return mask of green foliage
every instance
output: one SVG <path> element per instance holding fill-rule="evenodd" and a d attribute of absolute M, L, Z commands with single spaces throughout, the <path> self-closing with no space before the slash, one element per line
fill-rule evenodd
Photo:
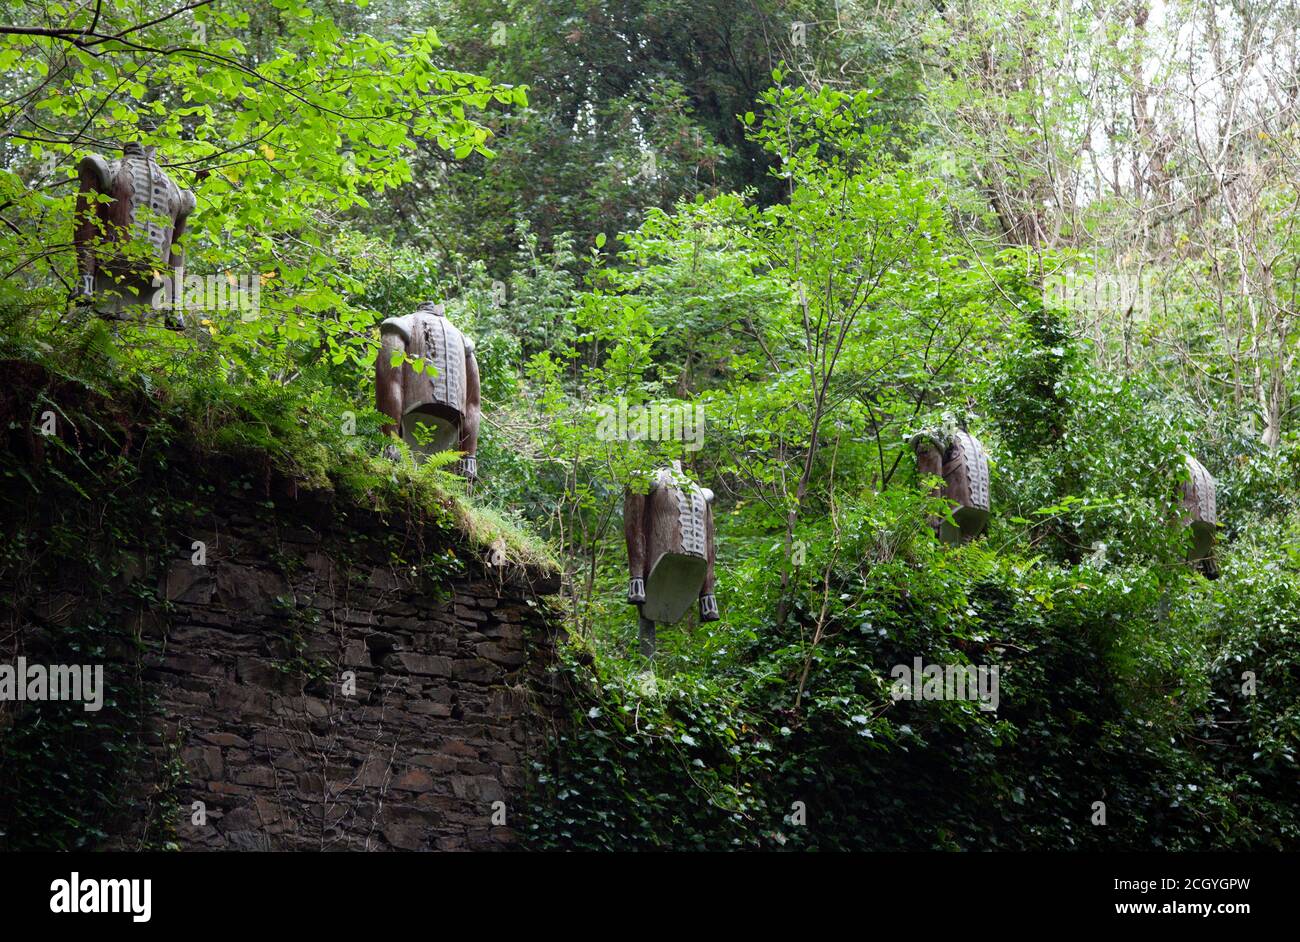
<path fill-rule="evenodd" d="M 536 846 L 545 848 L 786 849 L 1162 849 L 1295 847 L 1299 838 L 1294 769 L 1295 691 L 1287 654 L 1274 647 L 1265 655 L 1253 647 L 1263 636 L 1282 637 L 1300 623 L 1293 576 L 1235 582 L 1231 600 L 1188 571 L 1165 583 L 1144 567 L 1064 567 L 1002 558 L 977 544 L 953 551 L 937 546 L 923 522 L 923 506 L 859 508 L 888 528 L 864 527 L 833 572 L 831 625 L 813 663 L 802 705 L 794 707 L 794 688 L 807 652 L 807 625 L 750 645 L 744 659 L 707 677 L 676 674 L 649 681 L 627 670 L 568 665 L 575 698 L 571 722 L 542 764 L 527 832 Z M 888 671 L 919 656 L 926 662 L 999 665 L 1000 705 L 995 714 L 966 701 L 892 701 Z M 1273 689 L 1256 697 L 1241 696 L 1235 671 L 1244 661 L 1268 672 Z M 1215 631 L 1213 613 L 1230 604 L 1239 612 L 1269 612 L 1267 629 L 1256 616 Z M 1108 805 L 1107 827 L 1090 823 L 1095 801 Z M 811 590 L 798 610 L 803 621 L 821 604 Z M 1240 725 L 1219 726 L 1218 719 L 1240 714 Z M 807 824 L 792 822 L 801 801 Z"/>
<path fill-rule="evenodd" d="M 4 289 L 16 303 L 23 289 L 57 280 L 70 292 L 76 278 L 71 245 L 78 162 L 90 151 L 135 140 L 157 148 L 157 160 L 181 186 L 195 190 L 199 203 L 180 242 L 188 273 L 258 280 L 261 292 L 256 310 L 192 310 L 191 321 L 201 321 L 210 351 L 251 376 L 287 377 L 334 363 L 364 368 L 374 355 L 373 312 L 349 300 L 359 283 L 332 249 L 336 216 L 412 179 L 410 155 L 421 143 L 460 160 L 471 154 L 490 155 L 488 128 L 473 117 L 493 108 L 527 106 L 526 90 L 437 65 L 440 41 L 434 29 L 418 30 L 392 42 L 341 27 L 321 5 L 307 0 L 275 0 L 271 24 L 253 52 L 247 43 L 258 13 L 226 4 L 201 5 L 191 12 L 150 17 L 151 3 L 118 3 L 109 8 L 57 5 L 41 12 L 12 0 L 6 22 L 39 21 L 53 31 L 0 34 L 7 101 L 21 103 L 2 138 L 16 152 L 0 176 L 0 202 L 23 223 L 5 227 L 0 235 L 0 255 L 7 259 Z M 133 40 L 79 45 L 76 33 L 93 28 L 106 36 L 128 29 Z M 403 297 L 376 278 L 369 295 L 391 303 Z"/>
<path fill-rule="evenodd" d="M 848 37 L 833 27 L 839 8 L 829 0 L 796 3 L 738 0 L 701 4 L 648 0 L 519 3 L 502 0 L 459 0 L 416 15 L 435 22 L 464 67 L 507 83 L 529 85 L 529 107 L 490 117 L 495 159 L 470 158 L 422 193 L 389 196 L 398 209 L 394 227 L 403 237 L 483 262 L 492 276 L 504 279 L 510 269 L 511 239 L 516 220 L 524 220 L 548 247 L 562 233 L 572 234 L 580 246 L 637 227 L 649 209 L 670 210 L 678 201 L 755 189 L 764 205 L 782 197 L 780 184 L 768 175 L 772 160 L 749 136 L 737 116 L 753 111 L 771 69 L 785 54 L 792 19 L 810 24 L 803 53 L 812 60 L 826 60 L 844 47 L 893 91 L 890 113 L 896 116 L 914 107 L 915 68 L 891 60 L 889 38 Z M 419 162 L 415 178 L 441 176 L 441 162 L 432 156 Z M 409 212 L 412 202 L 425 212 Z"/>
<path fill-rule="evenodd" d="M 1300 613 L 1282 586 L 1295 559 L 1295 535 L 1268 531 L 1254 552 L 1220 545 L 1226 575 L 1213 588 L 1184 564 L 1187 532 L 1176 525 L 1183 455 L 1195 451 L 1225 476 L 1225 514 L 1255 504 L 1265 514 L 1289 507 L 1295 490 L 1288 450 L 1274 466 L 1249 458 L 1218 470 L 1234 447 L 1197 441 L 1206 432 L 1160 382 L 1097 373 L 1092 346 L 1076 337 L 1072 311 L 1049 300 L 1022 251 L 975 259 L 958 246 L 934 200 L 937 184 L 892 159 L 879 142 L 870 95 L 778 87 L 764 96 L 764 120 L 748 117 L 755 139 L 778 153 L 789 201 L 762 208 L 731 194 L 651 213 L 610 266 L 596 265 L 575 305 L 577 345 L 535 356 L 528 376 L 546 431 L 538 450 L 562 469 L 569 547 L 585 557 L 572 573 L 580 639 L 566 668 L 573 712 L 538 768 L 527 834 L 537 848 L 1044 849 L 1164 849 L 1297 847 L 1295 783 L 1282 781 L 1296 750 L 1290 660 L 1261 639 L 1287 637 Z M 676 456 L 674 442 L 611 442 L 597 433 L 590 407 L 620 396 L 637 405 L 667 394 L 707 406 L 708 446 L 688 466 L 726 494 L 717 507 L 722 623 L 663 629 L 653 675 L 635 654 L 614 508 L 623 484 L 639 467 Z M 985 541 L 952 550 L 936 543 L 927 521 L 946 509 L 922 493 L 903 436 L 949 412 L 972 426 L 993 451 L 994 523 Z M 894 701 L 890 672 L 913 662 L 999 667 L 1001 706 L 992 713 L 967 700 Z M 1242 659 L 1274 675 L 1271 696 L 1243 696 L 1228 673 Z M 1096 801 L 1107 805 L 1107 826 L 1092 824 Z"/>
<path fill-rule="evenodd" d="M 247 9 L 212 3 L 88 48 L 75 37 L 143 22 L 149 3 L 38 6 L 11 0 L 7 22 L 70 28 L 70 33 L 0 35 L 8 164 L 0 171 L 1 339 L 18 377 L 4 398 L 6 486 L 55 496 L 71 517 L 31 523 L 0 546 L 5 577 L 90 551 L 74 544 L 105 495 L 138 485 L 147 498 L 104 518 L 114 544 L 200 498 L 162 484 L 177 461 L 233 461 L 252 469 L 226 485 L 252 492 L 275 477 L 441 525 L 523 561 L 564 570 L 566 712 L 537 765 L 525 833 L 534 847 L 624 849 L 1296 849 L 1300 840 L 1295 634 L 1300 623 L 1300 443 L 1293 420 L 1295 236 L 1287 229 L 1286 128 L 1237 136 L 1250 171 L 1214 166 L 1143 125 L 1142 37 L 1029 4 L 677 3 L 283 0 Z M 67 307 L 74 166 L 85 151 L 137 138 L 158 146 L 162 164 L 201 200 L 183 245 L 191 272 L 253 274 L 262 290 L 259 312 L 195 311 L 184 330 L 99 322 Z M 377 321 L 436 299 L 476 342 L 486 406 L 472 501 L 442 455 L 418 468 L 386 461 L 372 386 Z M 622 542 L 621 497 L 650 468 L 675 460 L 716 495 L 720 622 L 663 627 L 653 671 L 636 653 Z M 101 743 L 134 743 L 148 703 L 127 699 L 83 729 L 31 711 L 0 742 L 30 800 L 7 834 L 43 827 L 58 846 L 94 845 L 133 798 L 113 791 L 142 752 L 96 755 Z M 974 431 L 992 452 L 992 525 L 976 544 L 941 547 L 929 524 L 950 511 L 916 472 L 909 435 L 951 421 Z M 1212 585 L 1188 569 L 1177 498 L 1190 453 L 1218 478 L 1220 580 Z M 999 710 L 961 700 L 895 701 L 890 672 L 915 660 L 1000 668 Z M 1135 256 L 1160 298 L 1150 309 L 1060 295 L 1055 281 Z M 46 409 L 109 444 L 102 468 L 80 468 L 84 447 L 56 438 L 34 463 L 32 421 Z M 1117 88 L 1105 145 L 1148 168 L 1102 183 L 1095 121 Z M 651 407 L 702 416 L 702 439 L 635 428 Z M 67 645 L 126 644 L 116 612 L 91 612 Z M 288 599 L 275 653 L 286 671 L 312 674 Z M 67 793 L 94 813 L 70 817 L 40 770 L 94 767 Z M 402 560 L 435 587 L 464 561 L 433 551 Z M 92 586 L 119 577 L 106 553 L 85 569 Z M 1091 824 L 1095 802 L 1107 803 L 1108 825 Z M 74 387 L 96 408 L 68 406 Z"/>

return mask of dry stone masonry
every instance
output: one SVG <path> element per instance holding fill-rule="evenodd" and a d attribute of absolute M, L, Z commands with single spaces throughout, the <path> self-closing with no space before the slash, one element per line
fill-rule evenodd
<path fill-rule="evenodd" d="M 391 529 L 391 521 L 352 515 L 340 522 L 325 505 L 313 513 L 250 501 L 222 501 L 222 512 L 194 533 L 194 544 L 157 573 L 171 627 L 154 626 L 149 680 L 161 691 L 160 748 L 172 748 L 184 767 L 184 782 L 177 788 L 183 819 L 177 835 L 182 847 L 221 849 L 474 850 L 511 847 L 526 777 L 526 757 L 544 733 L 547 670 L 557 641 L 542 612 L 546 579 L 537 573 L 486 566 L 462 547 L 407 544 L 398 562 L 377 538 Z"/>
<path fill-rule="evenodd" d="M 0 664 L 103 668 L 94 706 L 63 697 L 21 698 L 0 693 L 0 849 L 127 848 L 338 850 L 485 850 L 519 846 L 531 759 L 540 756 L 560 709 L 556 649 L 563 639 L 557 570 L 527 563 L 502 540 L 487 548 L 465 533 L 466 520 L 448 496 L 361 477 L 308 487 L 302 474 L 281 473 L 262 452 L 203 448 L 146 398 L 110 398 L 34 367 L 0 360 L 0 370 L 14 382 L 0 402 Z M 64 417 L 53 436 L 38 434 L 27 419 L 35 400 Z"/>

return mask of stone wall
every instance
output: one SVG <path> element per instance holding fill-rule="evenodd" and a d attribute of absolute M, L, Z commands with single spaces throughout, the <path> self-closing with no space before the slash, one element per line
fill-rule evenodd
<path fill-rule="evenodd" d="M 328 502 L 217 500 L 218 512 L 196 523 L 178 557 L 140 568 L 142 579 L 157 579 L 163 606 L 142 611 L 142 634 L 148 641 L 145 679 L 160 695 L 156 748 L 162 758 L 180 759 L 178 842 L 186 849 L 482 850 L 511 847 L 528 775 L 527 758 L 544 736 L 556 632 L 545 615 L 544 592 L 556 590 L 551 578 L 518 567 L 495 566 L 438 532 L 403 531 L 399 522 L 353 511 L 344 518 Z"/>
<path fill-rule="evenodd" d="M 562 619 L 546 596 L 560 588 L 554 572 L 525 564 L 503 543 L 490 553 L 465 533 L 466 515 L 427 485 L 379 476 L 363 461 L 342 456 L 322 470 L 319 455 L 293 475 L 278 469 L 266 451 L 243 443 L 263 426 L 235 424 L 217 448 L 208 414 L 178 411 L 162 393 L 124 387 L 111 395 L 32 362 L 0 360 L 0 555 L 0 665 L 99 665 L 106 690 L 101 709 L 88 713 L 76 698 L 12 697 L 0 689 L 0 850 L 100 848 L 431 850 L 492 849 L 516 846 L 532 754 L 543 742 L 556 708 L 554 660 Z M 59 416 L 52 434 L 36 431 L 42 412 Z"/>

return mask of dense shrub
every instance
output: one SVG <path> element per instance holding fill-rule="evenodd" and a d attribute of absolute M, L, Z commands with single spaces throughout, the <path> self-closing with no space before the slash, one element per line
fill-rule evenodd
<path fill-rule="evenodd" d="M 850 536 L 832 576 L 831 609 L 821 643 L 811 650 L 821 587 L 806 592 L 784 632 L 768 627 L 734 665 L 706 679 L 686 673 L 650 680 L 625 663 L 569 664 L 574 716 L 542 762 L 528 831 L 537 847 L 912 849 L 1173 849 L 1299 847 L 1295 766 L 1297 669 L 1286 642 L 1300 624 L 1295 560 L 1270 560 L 1246 547 L 1233 552 L 1223 580 L 1213 586 L 1183 566 L 1063 565 L 995 552 L 987 545 L 941 548 L 923 526 L 924 502 L 897 497 L 855 511 L 857 520 L 876 521 Z M 928 664 L 969 663 L 999 666 L 999 709 L 983 712 L 972 702 L 892 700 L 889 669 L 916 657 Z M 1240 672 L 1251 668 L 1261 680 L 1255 697 L 1240 695 Z M 1092 823 L 1098 801 L 1105 805 L 1105 826 Z M 811 665 L 802 698 L 797 692 L 805 661 Z"/>

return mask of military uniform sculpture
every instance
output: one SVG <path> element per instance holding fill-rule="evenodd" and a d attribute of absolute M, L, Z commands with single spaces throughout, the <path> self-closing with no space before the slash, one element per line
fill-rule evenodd
<path fill-rule="evenodd" d="M 624 499 L 624 525 L 630 572 L 628 602 L 639 607 L 640 650 L 647 657 L 654 657 L 657 623 L 670 624 L 681 620 L 693 601 L 698 598 L 701 622 L 715 621 L 720 617 L 714 593 L 714 527 L 711 503 L 714 495 L 683 476 L 679 462 L 655 472 L 647 494 L 629 490 Z"/>
<path fill-rule="evenodd" d="M 128 143 L 119 159 L 109 161 L 97 155 L 87 155 L 79 164 L 80 187 L 74 236 L 80 280 L 78 295 L 91 301 L 101 313 L 117 314 L 130 305 L 150 305 L 165 273 L 172 278 L 183 262 L 176 245 L 197 202 L 194 193 L 180 188 L 154 161 L 154 148 Z M 142 244 L 142 251 L 124 251 L 126 243 L 134 240 Z M 98 194 L 110 197 L 108 201 L 97 200 Z"/>
<path fill-rule="evenodd" d="M 394 421 L 383 429 L 390 434 L 398 434 L 409 444 L 418 462 L 439 451 L 457 450 L 464 453 L 458 471 L 471 480 L 477 477 L 476 451 L 481 410 L 479 372 L 472 341 L 446 318 L 442 304 L 426 303 L 409 315 L 386 319 L 381 325 L 381 351 L 376 364 L 376 408 Z M 429 364 L 422 372 L 416 372 L 409 361 L 392 366 L 396 352 Z"/>
<path fill-rule="evenodd" d="M 925 430 L 912 436 L 910 441 L 917 455 L 918 469 L 921 473 L 942 478 L 943 482 L 935 494 L 947 498 L 952 504 L 953 523 L 938 517 L 930 523 L 942 541 L 948 543 L 964 542 L 979 536 L 987 526 L 990 514 L 990 478 L 987 454 L 979 440 L 962 428 L 951 432 Z"/>
<path fill-rule="evenodd" d="M 1181 486 L 1181 504 L 1184 511 L 1183 523 L 1190 528 L 1192 535 L 1192 546 L 1188 554 L 1188 561 L 1210 579 L 1217 579 L 1219 572 L 1215 551 L 1217 518 L 1216 499 L 1216 482 L 1204 466 L 1192 456 L 1185 456 L 1188 478 Z"/>

